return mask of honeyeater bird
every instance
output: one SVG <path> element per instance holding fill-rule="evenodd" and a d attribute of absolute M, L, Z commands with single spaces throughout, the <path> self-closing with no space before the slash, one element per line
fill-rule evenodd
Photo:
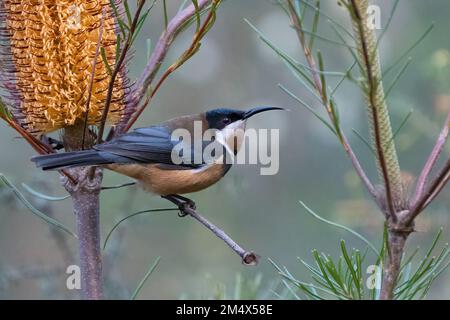
<path fill-rule="evenodd" d="M 184 203 L 195 207 L 194 202 L 180 195 L 202 190 L 216 183 L 229 171 L 231 164 L 224 160 L 226 152 L 237 154 L 243 142 L 243 135 L 247 120 L 255 114 L 271 110 L 286 110 L 279 107 L 256 107 L 245 111 L 225 108 L 214 109 L 200 114 L 177 117 L 153 126 L 140 128 L 112 139 L 104 143 L 96 145 L 88 150 L 58 153 L 33 157 L 31 161 L 44 170 L 50 170 L 73 167 L 88 166 L 100 166 L 135 179 L 143 189 L 161 196 L 177 204 Z M 213 161 L 205 161 L 202 153 L 210 143 L 217 143 L 224 149 L 222 156 L 217 155 Z M 184 141 L 172 138 L 176 129 L 186 129 L 193 139 L 200 140 L 200 148 L 196 147 L 194 141 Z M 209 128 L 212 133 L 212 137 L 208 142 L 204 141 L 203 135 Z M 174 162 L 174 151 L 177 147 L 183 150 Z M 193 146 L 186 147 L 192 152 L 187 152 L 179 146 L 185 146 L 187 142 Z M 200 136 L 196 136 L 196 123 L 201 129 Z M 192 161 L 196 159 L 201 161 Z"/>

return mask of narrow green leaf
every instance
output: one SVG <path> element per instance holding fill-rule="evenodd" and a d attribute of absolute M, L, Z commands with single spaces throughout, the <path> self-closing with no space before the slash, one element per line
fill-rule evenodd
<path fill-rule="evenodd" d="M 152 42 L 150 38 L 149 37 L 146 41 L 147 56 L 147 60 L 150 59 L 152 52 Z"/>
<path fill-rule="evenodd" d="M 201 25 L 200 13 L 199 9 L 198 2 L 197 0 L 191 0 L 195 8 L 195 12 L 197 24 L 196 31 L 197 33 L 200 29 Z"/>
<path fill-rule="evenodd" d="M 124 38 L 126 37 L 126 30 L 129 30 L 129 28 L 126 24 L 122 19 L 121 16 L 118 11 L 117 7 L 115 3 L 115 0 L 110 0 L 110 4 L 113 10 L 115 17 L 116 18 L 120 29 Z"/>
<path fill-rule="evenodd" d="M 327 273 L 324 267 L 323 262 L 320 256 L 317 251 L 318 250 L 313 250 L 312 254 L 316 262 L 316 264 L 319 268 L 321 272 L 322 277 L 324 278 L 328 285 L 328 288 L 332 291 L 337 294 L 339 294 L 332 280 L 329 278 Z"/>
<path fill-rule="evenodd" d="M 375 248 L 373 244 L 359 233 L 347 227 L 331 221 L 327 220 L 323 218 L 317 214 L 304 203 L 301 201 L 298 202 L 305 208 L 307 212 L 320 221 L 335 227 L 340 228 L 352 234 L 361 240 L 368 245 L 376 255 L 378 258 L 378 252 Z"/>
<path fill-rule="evenodd" d="M 341 249 L 345 262 L 346 261 L 348 269 L 349 269 L 352 276 L 352 280 L 356 287 L 359 293 L 361 284 L 361 279 L 359 278 L 358 277 L 356 272 L 355 272 L 353 263 L 349 256 L 345 245 L 345 241 L 343 240 L 340 241 Z"/>
<path fill-rule="evenodd" d="M 396 129 L 390 142 L 392 142 L 397 136 L 402 129 L 406 124 L 410 118 L 413 112 L 412 108 L 407 114 L 403 120 L 402 121 L 398 128 Z"/>
<path fill-rule="evenodd" d="M 300 259 L 301 263 L 313 274 L 311 278 L 315 281 L 320 285 L 324 287 L 328 287 L 328 285 L 320 270 L 317 269 L 310 265 L 304 261 Z"/>
<path fill-rule="evenodd" d="M 180 13 L 181 11 L 185 9 L 186 5 L 189 0 L 183 0 L 183 1 L 179 7 L 178 12 L 176 13 Z"/>
<path fill-rule="evenodd" d="M 101 56 L 104 64 L 110 77 L 112 76 L 112 72 L 113 72 L 107 58 L 105 49 L 102 46 L 101 48 Z"/>
<path fill-rule="evenodd" d="M 163 0 L 163 6 L 164 20 L 165 30 L 167 30 L 168 24 L 168 14 L 166 0 Z"/>
<path fill-rule="evenodd" d="M 331 91 L 330 95 L 330 99 L 333 98 L 338 89 L 341 85 L 345 79 L 350 79 L 351 75 L 351 72 L 353 68 L 357 63 L 357 61 L 354 61 L 352 64 L 346 71 L 336 85 Z"/>
<path fill-rule="evenodd" d="M 12 116 L 6 105 L 4 103 L 0 97 L 0 118 L 3 118 L 5 120 L 12 119 Z"/>
<path fill-rule="evenodd" d="M 180 209 L 176 208 L 157 208 L 159 209 L 154 209 L 139 211 L 125 217 L 118 221 L 108 233 L 105 239 L 103 247 L 103 250 L 105 250 L 108 242 L 112 234 L 119 226 L 121 224 L 125 221 L 135 216 L 149 213 L 160 212 L 173 211 L 177 211 Z"/>
<path fill-rule="evenodd" d="M 344 294 L 347 294 L 347 289 L 343 281 L 342 282 L 342 278 L 333 262 L 330 258 L 327 258 L 327 262 L 324 264 L 326 269 L 333 279 L 339 286 L 342 290 Z"/>
<path fill-rule="evenodd" d="M 347 48 L 349 52 L 352 56 L 354 60 L 357 64 L 359 68 L 359 70 L 362 74 L 364 72 L 364 68 L 360 61 L 358 56 L 356 52 L 352 48 L 350 45 L 347 45 Z M 333 24 L 330 25 L 332 29 L 340 39 L 343 43 L 347 44 L 346 40 L 340 32 Z"/>
<path fill-rule="evenodd" d="M 307 10 L 306 6 L 303 6 L 302 8 L 301 4 L 302 0 L 295 0 L 295 5 L 297 13 L 300 17 L 300 21 L 303 22 L 305 18 Z M 319 13 L 321 14 L 320 11 Z"/>
<path fill-rule="evenodd" d="M 117 36 L 116 48 L 115 52 L 116 60 L 115 58 L 116 62 L 119 58 L 121 54 L 121 37 L 119 33 Z M 111 69 L 111 66 L 110 67 Z"/>
<path fill-rule="evenodd" d="M 269 39 L 265 37 L 263 33 L 257 28 L 249 21 L 249 20 L 245 19 L 244 20 L 258 35 L 261 40 L 273 50 L 276 54 L 290 65 L 298 72 L 299 72 L 310 85 L 314 86 L 313 82 L 304 72 L 298 65 L 298 62 L 283 51 L 275 46 Z"/>
<path fill-rule="evenodd" d="M 150 6 L 146 11 L 139 19 L 138 23 L 137 23 L 135 31 L 133 35 L 132 43 L 134 43 L 137 37 L 140 33 L 146 20 L 154 6 L 157 0 L 154 0 Z"/>
<path fill-rule="evenodd" d="M 397 74 L 394 78 L 394 79 L 388 89 L 386 90 L 385 97 L 384 99 L 387 100 L 387 98 L 395 85 L 406 70 L 410 64 L 412 60 L 412 59 L 410 56 L 405 64 Z"/>
<path fill-rule="evenodd" d="M 302 300 L 300 298 L 295 292 L 292 288 L 290 284 L 289 283 L 288 284 L 286 280 L 282 280 L 283 285 L 285 286 L 293 297 L 298 300 Z"/>
<path fill-rule="evenodd" d="M 412 46 L 407 49 L 404 53 L 399 56 L 392 65 L 387 68 L 383 73 L 383 78 L 387 76 L 398 64 L 401 61 L 407 56 L 408 56 L 410 52 L 416 48 L 426 37 L 432 30 L 434 27 L 434 23 L 432 23 L 426 30 Z"/>
<path fill-rule="evenodd" d="M 324 66 L 323 57 L 320 50 L 318 50 L 317 55 L 318 53 L 319 68 L 320 72 L 320 76 L 322 87 L 322 97 L 324 105 L 328 105 L 327 88 L 325 74 L 323 73 L 324 71 Z"/>
<path fill-rule="evenodd" d="M 67 233 L 75 238 L 77 238 L 76 234 L 69 229 L 61 223 L 43 213 L 34 207 L 17 188 L 17 187 L 12 184 L 1 172 L 0 175 L 0 179 L 13 193 L 31 212 L 49 224 Z"/>
<path fill-rule="evenodd" d="M 134 292 L 130 298 L 130 300 L 135 300 L 138 295 L 146 282 L 150 276 L 154 271 L 158 265 L 160 261 L 161 257 L 157 257 L 153 264 L 150 267 L 144 277 L 140 282 Z"/>
<path fill-rule="evenodd" d="M 58 197 L 46 195 L 35 190 L 26 184 L 25 183 L 21 183 L 22 187 L 28 192 L 38 198 L 48 201 L 61 201 L 70 198 L 70 195 L 69 195 Z"/>
<path fill-rule="evenodd" d="M 305 79 L 303 75 L 298 73 L 290 64 L 285 61 L 282 61 L 291 72 L 294 77 L 299 81 L 302 86 L 303 87 L 308 90 L 315 99 L 321 104 L 323 104 L 323 100 L 322 99 L 318 94 L 316 90 L 310 87 L 311 86 L 307 84 L 304 79 Z"/>
<path fill-rule="evenodd" d="M 352 128 L 353 133 L 358 137 L 371 152 L 374 155 L 376 155 L 376 153 L 375 151 L 368 140 L 361 135 L 356 129 Z"/>
<path fill-rule="evenodd" d="M 316 0 L 316 7 L 314 17 L 313 19 L 312 30 L 309 43 L 309 48 L 312 52 L 314 45 L 314 41 L 316 34 L 318 25 L 320 18 L 320 0 Z"/>
<path fill-rule="evenodd" d="M 287 16 L 288 17 L 290 17 L 289 10 L 285 1 L 280 0 L 276 0 L 276 4 L 280 7 Z"/>
<path fill-rule="evenodd" d="M 337 135 L 333 127 L 321 116 L 311 107 L 306 103 L 282 85 L 278 83 L 278 87 L 281 89 L 298 102 L 303 106 L 309 111 L 327 127 L 333 134 L 337 136 Z"/>
<path fill-rule="evenodd" d="M 391 10 L 390 15 L 384 28 L 382 32 L 378 38 L 376 48 L 380 47 L 379 46 L 379 44 L 386 33 L 390 25 L 396 10 L 399 2 L 399 0 L 395 0 L 395 1 Z"/>
<path fill-rule="evenodd" d="M 130 9 L 128 4 L 128 0 L 124 0 L 123 2 L 126 15 L 128 22 L 128 26 L 131 26 L 133 22 L 133 17 L 132 17 Z"/>
<path fill-rule="evenodd" d="M 320 15 L 324 17 L 330 22 L 334 25 L 338 27 L 347 34 L 350 38 L 354 39 L 353 34 L 349 31 L 341 24 L 334 19 L 329 15 L 325 13 L 319 8 L 318 8 L 311 4 L 306 0 L 299 0 L 306 6 L 307 6 L 316 12 L 319 12 Z"/>
<path fill-rule="evenodd" d="M 318 74 L 322 74 L 327 76 L 331 76 L 342 77 L 346 76 L 346 74 L 342 72 L 336 71 L 328 71 L 314 70 L 307 65 L 303 64 L 304 63 L 297 62 L 298 66 L 299 66 L 311 72 L 313 71 Z"/>

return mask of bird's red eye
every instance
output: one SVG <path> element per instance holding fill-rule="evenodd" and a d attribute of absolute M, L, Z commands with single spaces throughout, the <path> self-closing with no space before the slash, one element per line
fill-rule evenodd
<path fill-rule="evenodd" d="M 226 125 L 231 123 L 231 119 L 229 118 L 225 118 L 222 120 L 225 125 L 226 123 Z"/>

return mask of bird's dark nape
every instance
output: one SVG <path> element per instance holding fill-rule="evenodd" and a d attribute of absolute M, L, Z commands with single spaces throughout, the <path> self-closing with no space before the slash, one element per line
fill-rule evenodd
<path fill-rule="evenodd" d="M 83 151 L 60 153 L 33 157 L 31 160 L 35 163 L 37 167 L 41 168 L 44 170 L 53 170 L 70 167 L 74 167 L 96 165 L 106 164 L 111 163 L 111 161 L 102 156 L 101 153 L 95 150 L 87 150 Z"/>

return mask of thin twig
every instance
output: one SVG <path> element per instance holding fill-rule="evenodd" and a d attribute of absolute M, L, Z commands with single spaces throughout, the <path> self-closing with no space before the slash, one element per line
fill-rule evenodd
<path fill-rule="evenodd" d="M 97 45 L 92 65 L 92 69 L 90 81 L 88 91 L 88 95 L 86 103 L 86 110 L 85 115 L 83 132 L 82 139 L 82 148 L 84 151 L 85 144 L 86 132 L 88 124 L 88 118 L 90 109 L 90 105 L 95 77 L 95 73 L 97 64 L 97 60 L 99 56 L 100 52 L 102 37 L 103 36 L 104 24 L 106 10 L 104 7 L 102 14 L 102 16 L 97 44 Z"/>
<path fill-rule="evenodd" d="M 137 25 L 139 21 L 140 14 L 145 4 L 146 0 L 139 0 L 138 3 L 138 7 L 134 16 L 132 24 L 129 31 L 128 36 L 119 58 L 116 62 L 115 67 L 112 73 L 106 97 L 105 106 L 102 115 L 98 132 L 97 143 L 102 143 L 103 135 L 109 110 L 112 100 L 113 92 L 114 88 L 115 80 L 121 69 L 126 57 L 128 52 L 131 47 L 133 38 Z"/>
<path fill-rule="evenodd" d="M 439 157 L 442 151 L 443 150 L 449 134 L 450 116 L 450 110 L 447 115 L 445 123 L 443 129 L 438 137 L 435 145 L 422 170 L 417 183 L 412 205 L 415 206 L 419 200 L 419 199 L 423 194 L 426 184 L 431 172 Z"/>
<path fill-rule="evenodd" d="M 228 245 L 233 251 L 241 257 L 243 264 L 248 265 L 254 265 L 258 264 L 259 256 L 254 253 L 255 252 L 245 250 L 240 246 L 232 239 L 221 229 L 216 226 L 210 222 L 205 218 L 198 213 L 197 211 L 190 208 L 185 208 L 183 211 L 202 224 Z"/>
<path fill-rule="evenodd" d="M 450 179 L 450 170 L 448 166 L 447 165 L 446 174 L 441 175 L 442 178 L 440 184 L 437 184 L 432 193 L 428 198 L 424 205 L 422 207 L 422 211 L 426 209 L 426 208 L 436 197 L 443 189 L 449 181 Z"/>
<path fill-rule="evenodd" d="M 449 180 L 450 174 L 450 159 L 448 159 L 444 166 L 433 180 L 430 185 L 426 192 L 424 192 L 422 196 L 418 199 L 414 206 L 411 210 L 407 217 L 407 222 L 411 223 L 439 193 L 444 187 Z"/>
<path fill-rule="evenodd" d="M 226 243 L 234 252 L 240 256 L 244 265 L 256 265 L 259 261 L 259 256 L 253 252 L 245 250 L 232 239 L 221 229 L 216 226 L 210 222 L 196 211 L 193 206 L 186 202 L 175 197 L 169 197 L 163 197 L 177 205 L 179 209 L 184 215 L 188 215 L 195 219 L 203 225 L 213 233 L 220 239 Z"/>

